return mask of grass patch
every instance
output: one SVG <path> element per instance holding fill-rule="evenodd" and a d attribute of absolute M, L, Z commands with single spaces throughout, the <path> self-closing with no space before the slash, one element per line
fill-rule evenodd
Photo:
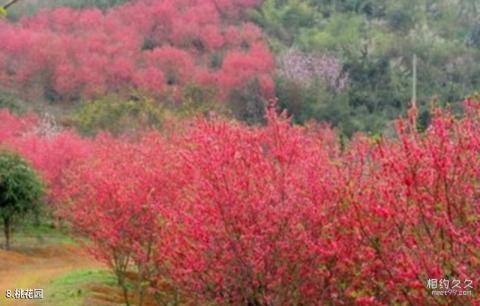
<path fill-rule="evenodd" d="M 100 284 L 108 286 L 116 286 L 116 280 L 112 273 L 106 270 L 82 270 L 69 273 L 52 281 L 44 290 L 44 302 L 49 305 L 54 306 L 79 306 L 83 305 L 85 298 L 89 297 L 92 293 L 92 292 L 87 285 L 96 284 Z"/>
<path fill-rule="evenodd" d="M 76 244 L 76 241 L 69 236 L 67 229 L 59 229 L 47 224 L 34 225 L 30 224 L 24 224 L 15 227 L 12 236 L 12 246 L 17 245 L 28 245 L 32 246 L 39 245 L 46 245 L 69 244 Z"/>

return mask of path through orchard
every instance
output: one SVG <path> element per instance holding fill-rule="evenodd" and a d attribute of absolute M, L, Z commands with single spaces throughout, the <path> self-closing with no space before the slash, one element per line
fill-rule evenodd
<path fill-rule="evenodd" d="M 42 305 L 51 305 L 47 299 L 39 300 L 24 300 L 6 299 L 5 293 L 7 289 L 13 290 L 15 288 L 47 288 L 49 283 L 62 276 L 72 272 L 88 269 L 101 269 L 105 267 L 84 251 L 81 247 L 72 244 L 58 243 L 60 244 L 51 245 L 24 247 L 20 246 L 9 251 L 0 250 L 0 305 L 31 305 L 35 306 Z M 48 296 L 48 292 L 44 292 L 44 296 Z"/>

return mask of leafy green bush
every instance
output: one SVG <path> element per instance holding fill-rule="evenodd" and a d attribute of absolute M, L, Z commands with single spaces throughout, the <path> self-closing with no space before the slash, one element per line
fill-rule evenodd
<path fill-rule="evenodd" d="M 448 0 L 431 1 L 361 0 L 348 1 L 342 0 L 317 1 L 281 0 L 266 0 L 258 9 L 250 13 L 251 19 L 263 28 L 274 51 L 279 55 L 293 47 L 309 54 L 320 52 L 338 58 L 343 66 L 343 70 L 349 77 L 349 87 L 345 96 L 337 97 L 319 88 L 312 90 L 294 88 L 285 82 L 277 82 L 277 93 L 281 104 L 301 122 L 310 119 L 325 120 L 338 127 L 343 126 L 345 134 L 350 134 L 358 129 L 375 133 L 383 131 L 400 113 L 405 113 L 412 94 L 412 55 L 417 54 L 417 101 L 420 108 L 425 109 L 432 98 L 436 96 L 441 100 L 451 102 L 457 110 L 464 97 L 480 88 L 480 67 L 474 63 L 480 62 L 479 40 L 478 1 L 460 1 L 454 5 Z"/>
<path fill-rule="evenodd" d="M 265 123 L 265 110 L 268 105 L 268 103 L 261 93 L 260 84 L 256 81 L 251 82 L 241 90 L 234 90 L 229 98 L 228 108 L 232 116 L 241 121 L 251 124 Z"/>
<path fill-rule="evenodd" d="M 25 110 L 23 105 L 23 101 L 22 101 L 17 97 L 14 95 L 4 91 L 0 91 L 0 108 L 5 108 L 9 110 L 10 112 L 15 113 L 23 113 Z"/>
<path fill-rule="evenodd" d="M 38 204 L 44 193 L 44 185 L 35 171 L 31 168 L 30 164 L 16 153 L 2 149 L 0 152 L 0 217 L 3 222 L 5 238 L 5 248 L 8 249 L 10 245 L 11 226 L 15 219 L 23 216 L 32 211 L 38 210 Z"/>
<path fill-rule="evenodd" d="M 200 113 L 207 115 L 213 111 L 219 114 L 225 114 L 225 107 L 215 101 L 216 93 L 211 88 L 194 85 L 187 85 L 181 94 L 167 93 L 163 96 L 155 99 L 138 91 L 132 92 L 127 98 L 119 95 L 111 95 L 105 96 L 81 105 L 79 108 L 66 118 L 65 123 L 73 126 L 81 133 L 87 135 L 94 135 L 99 131 L 106 131 L 111 133 L 117 135 L 127 132 L 138 131 L 151 128 L 158 129 L 162 128 L 164 123 L 170 118 L 178 118 L 176 119 L 188 118 Z"/>
<path fill-rule="evenodd" d="M 133 94 L 127 99 L 115 95 L 111 95 L 103 97 L 85 104 L 70 116 L 69 120 L 81 133 L 89 135 L 94 135 L 100 130 L 107 131 L 116 134 L 120 134 L 126 131 L 147 128 L 157 128 L 161 126 L 163 115 L 163 109 L 157 105 L 154 100 L 140 94 Z"/>
<path fill-rule="evenodd" d="M 9 19 L 16 20 L 24 16 L 32 15 L 43 9 L 62 7 L 81 8 L 98 8 L 104 10 L 110 7 L 122 4 L 129 0 L 56 0 L 54 1 L 20 1 L 11 7 L 8 11 L 8 15 L 7 15 Z M 0 13 L 0 19 L 1 17 L 1 11 Z"/>

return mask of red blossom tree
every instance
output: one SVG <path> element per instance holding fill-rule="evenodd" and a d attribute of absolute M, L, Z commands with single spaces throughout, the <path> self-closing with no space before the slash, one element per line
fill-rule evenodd
<path fill-rule="evenodd" d="M 96 140 L 94 154 L 89 158 L 71 168 L 60 196 L 65 200 L 65 206 L 59 208 L 60 213 L 73 223 L 76 232 L 91 239 L 93 245 L 89 248 L 96 257 L 110 266 L 117 277 L 120 285 L 124 290 L 125 301 L 129 304 L 128 286 L 129 274 L 133 270 L 136 274 L 136 291 L 139 296 L 134 305 L 143 305 L 146 290 L 155 286 L 156 279 L 168 277 L 164 272 L 165 254 L 160 247 L 164 236 L 162 226 L 166 222 L 162 213 L 171 206 L 176 190 L 172 187 L 174 174 L 169 171 L 176 163 L 168 156 L 168 144 L 157 134 L 148 135 L 139 143 L 116 140 L 107 135 L 101 135 Z"/>
<path fill-rule="evenodd" d="M 447 110 L 434 109 L 432 122 L 425 132 L 419 133 L 414 127 L 414 111 L 409 118 L 397 121 L 398 137 L 393 139 L 373 139 L 358 135 L 342 149 L 332 130 L 314 125 L 303 127 L 292 126 L 288 119 L 269 110 L 265 126 L 249 127 L 238 123 L 213 118 L 190 121 L 170 135 L 151 132 L 136 140 L 116 139 L 106 135 L 87 141 L 65 132 L 45 136 L 34 117 L 18 118 L 0 111 L 0 136 L 3 144 L 14 146 L 40 169 L 46 169 L 50 182 L 61 182 L 54 194 L 58 211 L 70 221 L 75 229 L 93 242 L 92 252 L 111 266 L 125 289 L 127 280 L 135 280 L 140 305 L 147 291 L 156 293 L 165 303 L 165 283 L 181 297 L 177 302 L 186 304 L 257 305 L 329 305 L 452 304 L 457 303 L 477 305 L 480 301 L 474 291 L 480 276 L 480 192 L 480 102 L 475 98 L 465 101 L 465 114 L 459 119 Z M 473 281 L 472 296 L 439 296 L 432 294 L 427 286 L 429 279 L 459 280 L 463 289 L 469 280 Z"/>
<path fill-rule="evenodd" d="M 144 140 L 137 144 L 109 144 L 102 150 L 97 163 L 87 163 L 69 185 L 82 197 L 72 197 L 74 208 L 70 216 L 77 227 L 98 243 L 96 251 L 111 259 L 117 244 L 134 259 L 149 243 L 148 235 L 156 235 L 150 265 L 156 272 L 147 276 L 153 291 L 165 290 L 159 284 L 166 281 L 180 293 L 186 303 L 200 304 L 214 301 L 223 305 L 350 304 L 368 305 L 450 303 L 454 298 L 433 296 L 427 287 L 428 279 L 478 280 L 480 263 L 478 188 L 480 169 L 478 157 L 480 146 L 479 103 L 472 100 L 467 102 L 465 118 L 456 119 L 447 111 L 436 110 L 434 120 L 425 134 L 418 133 L 409 120 L 399 120 L 398 138 L 374 140 L 359 135 L 342 150 L 331 130 L 315 126 L 295 127 L 286 119 L 269 112 L 266 127 L 247 127 L 238 123 L 199 119 L 186 126 L 181 133 L 161 140 L 161 149 Z M 465 303 L 478 303 L 478 296 L 463 296 Z"/>
<path fill-rule="evenodd" d="M 274 69 L 272 56 L 265 44 L 262 33 L 256 26 L 241 20 L 243 10 L 256 6 L 259 1 L 210 0 L 206 1 L 169 0 L 155 1 L 135 1 L 109 9 L 104 13 L 96 9 L 77 10 L 65 8 L 42 11 L 35 16 L 24 18 L 17 23 L 7 23 L 1 20 L 0 37 L 2 44 L 0 51 L 0 83 L 15 87 L 21 92 L 28 92 L 33 98 L 43 94 L 49 98 L 67 100 L 103 95 L 109 92 L 121 92 L 133 88 L 140 88 L 156 95 L 164 95 L 170 92 L 182 91 L 183 87 L 190 84 L 210 86 L 215 89 L 220 99 L 225 99 L 230 91 L 246 86 L 249 81 L 259 78 L 263 80 L 266 95 L 270 94 L 268 86 L 272 87 L 271 75 Z"/>
<path fill-rule="evenodd" d="M 21 117 L 14 116 L 5 110 L 0 110 L 0 145 L 15 150 L 30 161 L 37 171 L 39 171 L 49 188 L 49 200 L 53 206 L 56 204 L 55 199 L 61 191 L 63 187 L 63 180 L 65 173 L 70 166 L 91 155 L 92 142 L 87 139 L 83 139 L 71 131 L 59 129 L 52 125 L 53 123 L 47 120 L 40 120 L 36 115 L 31 114 Z"/>

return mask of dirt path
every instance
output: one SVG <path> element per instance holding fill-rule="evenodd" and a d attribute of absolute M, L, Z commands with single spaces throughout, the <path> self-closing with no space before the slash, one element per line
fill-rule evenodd
<path fill-rule="evenodd" d="M 94 268 L 102 268 L 103 266 L 96 261 L 78 246 L 66 244 L 61 244 L 52 246 L 26 248 L 9 251 L 0 250 L 0 305 L 47 305 L 46 301 L 34 300 L 24 300 L 6 299 L 5 294 L 7 289 L 13 290 L 16 288 L 46 288 L 49 282 L 65 274 L 78 270 Z M 47 292 L 44 291 L 44 297 Z"/>

